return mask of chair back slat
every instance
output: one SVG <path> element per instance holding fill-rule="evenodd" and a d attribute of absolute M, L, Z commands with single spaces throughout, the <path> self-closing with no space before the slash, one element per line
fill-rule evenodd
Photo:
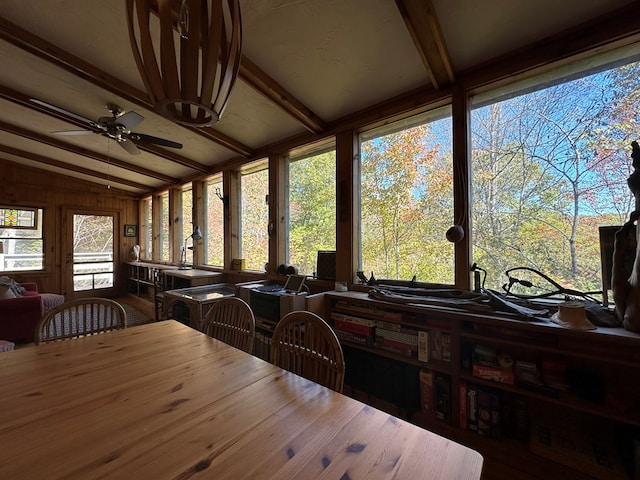
<path fill-rule="evenodd" d="M 102 333 L 127 327 L 127 316 L 123 306 L 114 300 L 103 298 L 83 298 L 81 299 L 69 300 L 47 312 L 41 319 L 35 330 L 34 339 L 36 344 L 75 338 L 83 336 Z"/>
<path fill-rule="evenodd" d="M 271 346 L 271 361 L 276 365 L 339 392 L 343 389 L 345 369 L 344 355 L 338 339 L 331 327 L 320 317 L 312 312 L 304 311 L 295 311 L 287 314 L 277 324 L 273 334 Z"/>
<path fill-rule="evenodd" d="M 203 330 L 206 334 L 221 341 L 244 351 L 248 353 L 252 353 L 255 339 L 255 317 L 249 305 L 244 301 L 237 297 L 227 297 L 216 301 L 206 315 Z"/>

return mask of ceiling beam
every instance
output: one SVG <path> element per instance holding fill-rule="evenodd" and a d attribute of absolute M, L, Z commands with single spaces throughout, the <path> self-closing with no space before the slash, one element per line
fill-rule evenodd
<path fill-rule="evenodd" d="M 299 121 L 312 133 L 318 134 L 322 132 L 326 129 L 326 123 L 280 85 L 249 59 L 243 55 L 241 61 L 239 73 L 239 77 L 250 86 L 263 95 L 268 98 L 290 115 Z"/>
<path fill-rule="evenodd" d="M 48 108 L 40 103 L 34 103 L 29 96 L 5 86 L 0 85 L 0 98 L 10 101 L 14 103 L 53 117 L 81 128 L 86 129 L 87 125 L 79 119 L 65 114 L 59 110 Z M 208 167 L 200 163 L 178 154 L 148 143 L 131 140 L 137 145 L 140 150 L 145 151 L 173 162 L 193 169 L 200 172 L 208 172 Z M 166 182 L 169 177 L 165 176 L 162 180 Z"/>
<path fill-rule="evenodd" d="M 455 79 L 452 66 L 436 13 L 431 0 L 396 0 L 396 3 L 419 54 L 427 70 L 434 88 L 439 89 L 449 86 L 454 83 Z"/>
<path fill-rule="evenodd" d="M 0 144 L 0 152 L 1 152 L 40 163 L 60 168 L 93 177 L 102 179 L 114 183 L 124 185 L 144 191 L 148 191 L 152 189 L 147 185 L 142 184 L 108 174 L 89 169 L 46 157 L 38 154 L 26 151 L 5 145 Z"/>
<path fill-rule="evenodd" d="M 81 78 L 114 94 L 146 109 L 155 110 L 146 93 L 101 70 L 85 61 L 65 51 L 45 40 L 0 17 L 0 38 Z M 195 128 L 182 126 L 236 153 L 249 158 L 253 153 L 252 149 L 210 127 Z"/>
<path fill-rule="evenodd" d="M 72 145 L 21 127 L 1 121 L 0 122 L 0 130 L 43 144 L 81 156 L 114 166 L 142 175 L 169 183 L 174 184 L 179 182 L 179 179 L 126 162 L 120 160 L 115 158 Z"/>

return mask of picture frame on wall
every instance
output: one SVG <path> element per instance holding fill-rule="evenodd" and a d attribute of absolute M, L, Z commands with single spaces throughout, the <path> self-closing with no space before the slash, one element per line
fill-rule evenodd
<path fill-rule="evenodd" d="M 137 235 L 137 225 L 129 224 L 125 224 L 124 229 L 124 236 L 127 237 L 136 237 Z"/>

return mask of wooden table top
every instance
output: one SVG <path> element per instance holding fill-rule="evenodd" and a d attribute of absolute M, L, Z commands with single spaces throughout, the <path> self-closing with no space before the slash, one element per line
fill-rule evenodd
<path fill-rule="evenodd" d="M 0 354 L 0 478 L 67 479 L 109 478 L 162 479 L 351 479 L 479 479 L 483 461 L 480 453 L 309 381 L 213 339 L 175 321 L 164 321 L 79 339 L 24 348 Z"/>

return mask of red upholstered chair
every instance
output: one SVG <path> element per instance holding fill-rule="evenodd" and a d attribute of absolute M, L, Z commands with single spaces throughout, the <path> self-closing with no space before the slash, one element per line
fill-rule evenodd
<path fill-rule="evenodd" d="M 20 284 L 27 290 L 21 297 L 0 299 L 0 339 L 11 341 L 33 341 L 33 332 L 44 312 L 44 302 L 43 298 L 38 291 L 37 284 L 29 282 Z"/>

